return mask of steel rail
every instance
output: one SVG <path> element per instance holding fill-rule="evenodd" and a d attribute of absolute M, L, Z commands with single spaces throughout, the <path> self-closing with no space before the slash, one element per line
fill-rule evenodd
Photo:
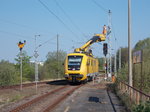
<path fill-rule="evenodd" d="M 62 96 L 58 98 L 58 99 L 53 102 L 53 104 L 48 105 L 46 109 L 45 110 L 41 110 L 41 112 L 49 112 L 53 110 L 57 105 L 70 95 L 76 90 L 82 86 L 84 85 L 79 85 L 81 86 L 78 86 L 72 89 L 67 92 Z"/>
<path fill-rule="evenodd" d="M 0 86 L 0 89 L 7 89 L 20 88 L 20 83 L 19 85 L 15 85 L 5 86 Z M 34 86 L 35 84 L 35 82 L 30 82 L 32 83 L 23 83 L 22 86 L 25 87 Z M 40 84 L 44 84 L 49 82 L 51 81 L 46 81 L 42 82 L 37 82 Z"/>
<path fill-rule="evenodd" d="M 11 110 L 10 112 L 17 112 L 22 110 L 37 102 L 48 96 L 57 92 L 68 87 L 69 86 L 64 86 L 59 88 L 58 88 L 45 94 L 35 98 L 32 100 L 30 100 L 30 101 L 23 104 Z"/>

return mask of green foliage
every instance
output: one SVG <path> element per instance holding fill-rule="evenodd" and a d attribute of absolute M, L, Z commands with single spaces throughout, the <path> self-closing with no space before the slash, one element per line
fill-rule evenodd
<path fill-rule="evenodd" d="M 142 103 L 138 105 L 133 108 L 133 112 L 150 112 L 150 101 L 146 101 L 148 102 Z"/>
<path fill-rule="evenodd" d="M 44 64 L 43 68 L 41 72 L 40 79 L 47 79 L 51 78 L 55 79 L 53 78 L 58 78 L 59 76 L 59 78 L 63 77 L 64 72 L 64 68 L 62 64 L 64 63 L 64 60 L 66 56 L 66 53 L 63 51 L 59 51 L 58 53 L 56 52 L 48 52 L 47 57 L 47 59 Z"/>
<path fill-rule="evenodd" d="M 20 65 L 21 59 L 19 54 L 18 53 L 17 58 L 14 59 L 18 62 L 16 64 L 10 63 L 7 61 L 2 60 L 0 63 L 0 85 L 9 85 L 18 84 L 20 81 Z M 34 66 L 30 65 L 30 61 L 31 57 L 27 56 L 27 54 L 24 50 L 22 53 L 22 65 L 23 77 L 23 81 L 31 81 L 35 79 L 33 77 L 34 73 Z"/>
<path fill-rule="evenodd" d="M 134 51 L 142 50 L 142 63 L 134 64 L 133 67 L 133 81 L 134 81 L 133 83 L 136 88 L 140 89 L 146 93 L 149 93 L 150 91 L 150 65 L 149 67 L 150 59 L 150 38 L 146 38 L 146 39 L 139 41 L 135 46 Z"/>
<path fill-rule="evenodd" d="M 57 52 L 59 53 L 55 52 L 49 52 L 47 55 L 47 59 L 44 64 L 44 66 L 40 66 L 39 64 L 39 80 L 48 79 L 53 78 L 51 79 L 58 78 L 62 78 L 64 73 L 64 69 L 63 65 L 65 57 L 66 57 L 66 53 L 62 51 Z M 20 83 L 20 72 L 21 58 L 19 53 L 15 59 L 15 61 L 18 63 L 14 64 L 10 63 L 7 61 L 2 60 L 0 63 L 0 86 L 5 85 L 11 85 Z M 30 62 L 31 57 L 27 55 L 28 54 L 24 51 L 23 51 L 21 56 L 22 56 L 22 73 L 23 82 L 26 81 L 33 81 L 35 80 L 34 65 L 35 64 L 31 63 Z"/>
<path fill-rule="evenodd" d="M 140 88 L 143 92 L 148 93 L 150 92 L 150 65 L 149 67 L 150 59 L 150 38 L 145 38 L 147 39 L 141 40 L 135 45 L 135 46 L 133 50 L 133 52 L 140 50 L 142 50 L 143 54 L 142 55 L 143 60 L 141 65 L 141 63 L 135 64 L 133 64 L 133 83 L 134 87 L 140 90 Z M 118 74 L 118 78 L 123 81 L 128 81 L 128 65 L 127 67 L 128 63 L 128 48 L 121 48 L 121 60 L 122 64 L 121 62 L 122 69 L 117 72 L 119 72 Z M 117 59 L 117 65 L 119 65 L 119 59 Z M 119 56 L 119 51 L 118 49 L 117 56 L 118 58 Z M 142 71 L 141 69 L 142 67 Z M 117 67 L 118 69 L 118 66 Z"/>
<path fill-rule="evenodd" d="M 104 58 L 98 58 L 99 64 L 99 68 L 100 70 L 104 70 Z"/>
<path fill-rule="evenodd" d="M 128 80 L 128 74 L 127 76 L 128 72 L 128 49 L 126 46 L 125 48 L 120 48 L 117 52 L 117 57 L 116 55 L 117 59 L 117 66 L 116 66 L 118 73 L 117 72 L 117 77 L 119 80 L 127 82 Z M 120 51 L 119 50 L 121 49 L 121 69 L 119 69 L 119 53 Z"/>
<path fill-rule="evenodd" d="M 128 61 L 128 48 L 126 46 L 125 48 L 121 48 L 121 67 L 123 67 L 123 69 L 126 65 Z M 117 58 L 117 68 L 119 68 L 119 58 Z M 119 57 L 119 52 L 120 48 L 117 52 L 117 57 Z"/>
<path fill-rule="evenodd" d="M 145 38 L 147 39 L 141 40 L 135 45 L 134 50 L 135 50 L 138 51 L 136 50 L 146 49 L 150 49 L 150 38 Z"/>
<path fill-rule="evenodd" d="M 19 75 L 18 71 L 16 71 L 14 64 L 11 63 L 7 61 L 2 60 L 0 63 L 0 86 L 11 85 L 15 84 L 19 81 L 18 76 Z"/>
<path fill-rule="evenodd" d="M 21 53 L 22 59 L 22 64 L 24 65 L 25 64 L 29 64 L 30 62 L 31 56 L 28 56 L 26 51 L 22 51 L 22 55 Z M 20 52 L 17 56 L 17 58 L 15 58 L 15 61 L 17 61 L 17 64 L 20 66 L 21 59 L 20 54 Z"/>
<path fill-rule="evenodd" d="M 133 68 L 133 86 L 139 90 L 142 90 L 144 93 L 149 94 L 150 92 L 150 60 L 150 38 L 147 38 L 143 40 L 138 42 L 135 46 L 133 50 L 133 52 L 140 50 L 142 50 L 143 54 L 142 55 L 143 60 L 142 63 L 140 63 L 132 64 Z M 117 65 L 118 73 L 117 74 L 117 79 L 115 83 L 117 86 L 119 81 L 120 83 L 120 80 L 128 83 L 128 48 L 121 48 L 121 66 L 123 66 L 119 70 Z M 134 101 L 130 101 L 130 99 L 126 93 L 126 92 L 123 93 L 118 91 L 117 92 L 128 109 L 133 111 L 134 112 L 150 112 L 150 101 L 146 102 L 147 103 L 142 103 L 136 106 L 132 109 L 131 109 L 135 102 Z M 118 66 L 119 65 L 119 60 L 117 57 L 117 64 Z M 119 51 L 118 49 L 117 56 L 118 58 L 119 56 Z"/>
<path fill-rule="evenodd" d="M 35 80 L 34 77 L 34 65 L 29 63 L 31 62 L 30 61 L 31 57 L 27 55 L 28 54 L 24 51 L 23 50 L 21 57 L 22 55 L 22 69 L 23 77 L 23 81 L 31 81 Z M 15 61 L 17 61 L 17 64 L 15 65 L 18 71 L 20 71 L 21 58 L 19 53 L 17 56 L 17 58 L 15 58 Z"/>
<path fill-rule="evenodd" d="M 23 97 L 19 94 L 16 95 L 15 94 L 12 98 L 11 96 L 10 102 L 13 102 L 18 100 L 22 98 Z"/>
<path fill-rule="evenodd" d="M 127 65 L 127 63 L 124 68 L 121 68 L 121 70 L 119 70 L 117 78 L 122 81 L 127 82 L 128 82 L 128 74 L 127 76 L 128 72 L 127 67 L 128 69 Z"/>
<path fill-rule="evenodd" d="M 141 88 L 145 93 L 149 93 L 150 91 L 150 65 L 149 67 L 150 60 L 150 56 L 149 58 L 150 54 L 150 49 L 143 49 L 143 59 L 142 64 L 138 63 L 140 64 L 135 64 L 134 67 L 134 73 L 133 71 L 134 75 L 133 73 L 134 79 L 135 87 L 140 89 L 141 86 L 142 88 Z M 140 86 L 138 86 L 139 84 Z"/>

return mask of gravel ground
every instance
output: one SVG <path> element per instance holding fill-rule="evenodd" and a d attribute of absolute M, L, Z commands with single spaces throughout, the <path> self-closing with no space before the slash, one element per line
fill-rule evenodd
<path fill-rule="evenodd" d="M 126 112 L 124 107 L 120 102 L 114 93 L 110 92 L 109 93 L 110 96 L 113 102 L 116 111 L 114 111 L 107 93 L 107 86 L 106 82 L 102 82 L 93 84 L 93 82 L 89 82 L 82 87 L 77 90 L 71 95 L 57 106 L 53 111 L 54 112 Z M 11 110 L 19 105 L 23 104 L 32 99 L 54 89 L 69 84 L 64 81 L 65 82 L 57 82 L 46 84 L 38 85 L 38 90 L 36 94 L 35 87 L 36 86 L 25 87 L 21 92 L 19 88 L 17 89 L 10 89 L 0 90 L 0 112 L 7 112 Z M 36 108 L 36 105 L 39 105 L 39 108 L 37 108 L 37 111 L 39 110 L 43 110 L 44 108 L 43 106 L 37 103 L 35 106 Z M 30 112 L 28 111 L 35 112 L 36 109 L 33 109 L 32 107 L 28 109 L 24 112 Z M 54 97 L 51 96 L 51 97 L 47 99 L 55 99 L 57 95 L 57 94 L 55 94 L 56 96 Z M 48 105 L 48 102 L 45 102 L 44 105 Z"/>
<path fill-rule="evenodd" d="M 64 85 L 65 85 L 66 82 L 64 81 L 61 83 L 63 84 L 55 82 L 53 83 L 50 82 L 49 84 L 40 84 L 39 83 L 38 88 L 36 93 L 36 88 L 35 86 L 25 87 L 21 90 L 23 91 L 20 91 L 20 88 L 14 89 L 8 89 L 0 90 L 0 112 L 7 112 L 16 107 L 19 105 L 23 104 L 30 100 L 47 92 L 55 89 L 56 88 L 60 87 Z"/>

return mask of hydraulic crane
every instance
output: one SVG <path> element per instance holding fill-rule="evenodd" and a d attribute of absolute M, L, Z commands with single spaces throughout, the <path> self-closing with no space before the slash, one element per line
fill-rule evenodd
<path fill-rule="evenodd" d="M 77 48 L 73 51 L 76 53 L 84 53 L 88 55 L 92 56 L 92 52 L 93 51 L 89 50 L 89 48 L 93 43 L 102 42 L 100 41 L 105 41 L 106 39 L 106 34 L 107 32 L 106 25 L 104 25 L 102 34 L 96 34 L 88 41 L 82 46 L 79 48 Z"/>

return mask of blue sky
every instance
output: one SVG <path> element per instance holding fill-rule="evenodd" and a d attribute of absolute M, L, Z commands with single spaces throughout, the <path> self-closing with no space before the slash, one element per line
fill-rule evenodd
<path fill-rule="evenodd" d="M 38 48 L 39 55 L 38 60 L 40 61 L 44 61 L 48 52 L 51 51 L 56 51 L 57 47 L 56 46 L 56 35 L 59 34 L 59 48 L 64 51 L 68 52 L 73 52 L 73 48 L 77 48 L 81 46 L 88 40 L 96 33 L 102 33 L 102 28 L 104 24 L 108 25 L 108 15 L 107 11 L 110 9 L 112 12 L 112 28 L 111 41 L 113 49 L 117 49 L 120 47 L 126 47 L 128 44 L 128 16 L 127 14 L 128 0 L 41 0 L 56 16 L 52 15 L 38 0 L 0 0 L 0 60 L 5 59 L 3 60 L 8 60 L 11 62 L 15 62 L 14 59 L 19 52 L 19 47 L 18 49 L 17 43 L 20 41 L 26 40 L 27 42 L 24 48 L 27 52 L 30 57 L 34 54 L 34 47 L 35 49 L 34 41 L 35 35 L 40 35 L 40 37 L 37 37 L 37 45 L 44 43 L 41 47 Z M 149 28 L 150 24 L 149 19 L 150 21 L 150 12 L 149 14 L 150 9 L 149 4 L 150 6 L 150 0 L 131 0 L 132 13 L 132 47 L 134 47 L 135 43 L 148 37 L 150 37 L 150 33 Z M 102 47 L 102 43 L 92 45 L 93 54 L 98 57 L 103 57 Z M 98 4 L 97 6 L 93 1 L 97 2 Z M 68 15 L 72 19 L 68 19 Z M 113 54 L 116 51 L 112 51 Z M 57 17 L 60 19 L 58 21 Z M 34 60 L 34 58 L 31 59 Z"/>

